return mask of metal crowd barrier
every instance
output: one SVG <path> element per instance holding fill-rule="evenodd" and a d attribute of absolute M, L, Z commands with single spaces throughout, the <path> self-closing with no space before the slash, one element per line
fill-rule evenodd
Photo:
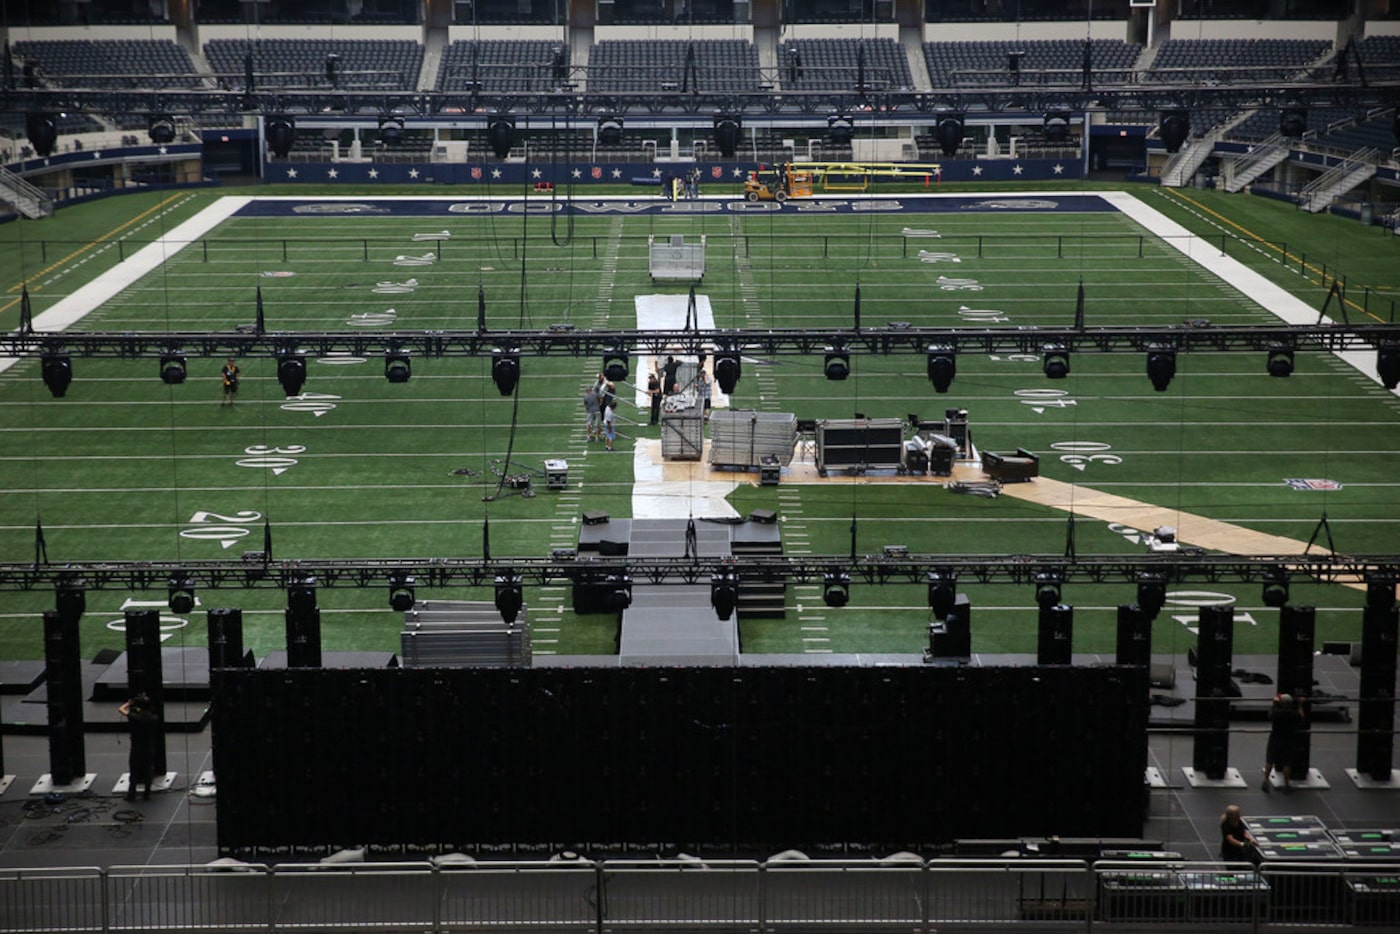
<path fill-rule="evenodd" d="M 1400 864 L 1346 862 L 1238 864 L 1147 861 L 1098 861 L 1005 858 L 924 860 L 910 853 L 879 860 L 573 860 L 520 862 L 281 864 L 0 869 L 0 933 L 173 932 L 523 931 L 715 931 L 719 932 L 1027 930 L 1048 931 L 1215 931 L 1400 930 Z"/>

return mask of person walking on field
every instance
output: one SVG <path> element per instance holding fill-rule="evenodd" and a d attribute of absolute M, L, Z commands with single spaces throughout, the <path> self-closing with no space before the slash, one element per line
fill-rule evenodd
<path fill-rule="evenodd" d="M 228 357 L 221 370 L 222 384 L 222 394 L 221 405 L 233 405 L 235 401 L 239 386 L 240 370 L 233 357 Z"/>
<path fill-rule="evenodd" d="M 583 398 L 583 405 L 586 415 L 586 441 L 591 443 L 601 436 L 602 422 L 602 405 L 597 384 L 595 383 L 589 386 Z"/>
<path fill-rule="evenodd" d="M 607 452 L 613 452 L 616 435 L 616 409 L 617 403 L 615 397 L 609 400 L 603 411 L 603 433 Z"/>

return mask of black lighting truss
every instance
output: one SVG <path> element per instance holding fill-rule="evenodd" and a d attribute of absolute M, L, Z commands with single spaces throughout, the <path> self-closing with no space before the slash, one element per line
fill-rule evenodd
<path fill-rule="evenodd" d="M 540 586 L 628 574 L 636 584 L 689 585 L 709 582 L 713 574 L 742 569 L 745 579 L 819 584 L 831 573 L 847 573 L 852 581 L 870 584 L 925 584 L 931 572 L 955 576 L 961 582 L 1030 584 L 1049 571 L 1063 582 L 1136 583 L 1144 573 L 1156 573 L 1167 583 L 1258 582 L 1281 571 L 1295 579 L 1337 584 L 1400 579 L 1400 556 L 1309 554 L 1262 556 L 1156 553 L 1143 556 L 967 555 L 920 555 L 879 553 L 860 556 L 744 557 L 741 561 L 731 558 L 657 558 L 554 555 L 544 558 L 443 558 L 266 560 L 262 552 L 248 552 L 240 559 L 203 561 L 0 564 L 0 593 L 80 586 L 85 589 L 164 590 L 176 578 L 196 589 L 281 589 L 314 578 L 318 587 L 381 587 L 411 575 L 417 587 L 491 587 L 504 572 L 520 577 L 522 584 Z"/>
<path fill-rule="evenodd" d="M 678 349 L 730 351 L 759 356 L 808 355 L 836 345 L 854 354 L 880 355 L 925 354 L 932 344 L 967 353 L 1039 353 L 1049 343 L 1074 353 L 1145 352 L 1149 346 L 1187 352 L 1266 351 L 1282 343 L 1298 351 L 1334 351 L 1372 347 L 1400 340 L 1400 324 L 1214 325 L 1203 321 L 1163 327 L 1098 327 L 926 328 L 894 324 L 884 327 L 822 330 L 784 329 L 756 330 L 582 330 L 560 324 L 541 330 L 453 330 L 374 332 L 256 332 L 246 329 L 230 332 L 12 332 L 0 338 L 0 352 L 19 358 L 63 351 L 78 357 L 154 358 L 173 352 L 202 357 L 275 355 L 285 353 L 366 355 L 388 350 L 405 351 L 421 358 L 478 357 L 507 346 L 526 356 L 590 356 L 623 349 L 659 353 Z"/>

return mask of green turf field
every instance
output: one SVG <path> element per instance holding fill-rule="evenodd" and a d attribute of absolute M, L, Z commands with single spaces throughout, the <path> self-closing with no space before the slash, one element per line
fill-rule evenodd
<path fill-rule="evenodd" d="M 580 507 L 632 514 L 630 443 L 611 456 L 583 440 L 580 396 L 599 359 L 526 358 L 517 401 L 494 390 L 487 360 L 415 359 L 409 383 L 387 383 L 381 358 L 313 360 L 302 395 L 287 400 L 269 359 L 241 359 L 245 379 L 236 406 L 220 406 L 219 361 L 191 358 L 187 384 L 163 385 L 153 361 L 74 358 L 75 381 L 64 399 L 51 398 L 28 359 L 0 375 L 0 561 L 33 561 L 38 519 L 50 561 L 220 559 L 261 547 L 267 521 L 277 558 L 482 557 L 488 524 L 491 556 L 541 556 L 572 541 Z M 1050 326 L 1071 323 L 1081 282 L 1090 325 L 1273 322 L 1252 298 L 1117 212 L 1021 214 L 968 211 L 942 214 L 603 216 L 566 221 L 533 216 L 316 216 L 236 218 L 223 223 L 110 297 L 77 330 L 227 330 L 253 321 L 260 287 L 269 331 L 470 329 L 482 290 L 491 328 L 634 326 L 634 296 L 686 291 L 648 280 L 647 236 L 706 237 L 708 266 L 702 289 L 721 328 L 851 327 L 858 285 L 863 324 Z M 1139 354 L 1076 354 L 1068 380 L 1046 381 L 1038 358 L 962 356 L 949 394 L 932 392 L 922 356 L 856 357 L 847 382 L 827 382 L 820 357 L 748 358 L 732 405 L 819 419 L 967 410 L 979 449 L 1039 451 L 1044 476 L 1306 542 L 1325 513 L 1338 551 L 1393 555 L 1400 518 L 1398 399 L 1333 356 L 1300 353 L 1290 379 L 1270 379 L 1259 354 L 1182 354 L 1168 391 L 1154 392 Z M 778 509 L 789 554 L 849 554 L 853 516 L 860 553 L 897 543 L 926 554 L 1064 554 L 1068 514 L 1014 499 L 961 497 L 928 484 L 870 485 L 836 475 L 826 484 L 741 487 L 731 499 L 736 510 Z M 1400 282 L 1397 240 L 1338 217 L 1311 217 L 1262 198 L 1141 190 L 1136 196 L 1319 309 L 1334 278 L 1344 277 L 1352 320 L 1391 320 Z M 216 192 L 129 196 L 66 209 L 53 219 L 0 226 L 7 291 L 0 326 L 15 327 L 20 282 L 27 282 L 35 315 L 214 202 Z M 927 607 L 922 586 L 855 587 L 848 607 L 828 610 L 817 587 L 792 587 L 787 619 L 746 621 L 740 630 L 746 652 L 919 652 L 926 642 Z M 380 588 L 321 590 L 324 648 L 397 650 L 399 621 Z M 527 591 L 536 651 L 586 655 L 614 650 L 615 619 L 573 614 L 564 586 Z M 972 585 L 974 652 L 1034 652 L 1036 635 L 1030 588 Z M 1075 651 L 1112 651 L 1115 605 L 1133 600 L 1129 586 L 1081 585 L 1064 592 L 1076 609 Z M 202 606 L 242 606 L 250 645 L 259 653 L 282 646 L 282 594 L 266 591 L 202 591 Z M 51 593 L 0 593 L 0 658 L 40 656 L 38 613 L 53 603 Z M 1348 588 L 1293 582 L 1293 600 L 1318 605 L 1318 641 L 1358 638 L 1362 594 Z M 576 497 L 499 495 L 496 472 L 509 448 L 514 465 L 565 457 Z M 1273 652 L 1277 639 L 1256 587 L 1210 586 L 1238 597 L 1235 652 Z M 129 599 L 162 601 L 164 593 L 89 592 L 84 654 L 122 641 L 108 626 Z M 1144 554 L 1135 530 L 1082 519 L 1073 529 L 1078 554 Z M 1156 650 L 1180 649 L 1194 637 L 1169 611 L 1155 625 Z M 202 612 L 167 643 L 203 644 Z M 1287 478 L 1336 480 L 1337 490 L 1292 490 Z M 657 428 L 623 423 L 626 436 L 657 437 Z M 938 229 L 939 238 L 904 238 L 904 227 Z M 457 590 L 430 596 L 486 600 L 488 593 Z M 919 249 L 950 255 L 921 263 Z M 450 240 L 414 240 L 447 229 Z"/>

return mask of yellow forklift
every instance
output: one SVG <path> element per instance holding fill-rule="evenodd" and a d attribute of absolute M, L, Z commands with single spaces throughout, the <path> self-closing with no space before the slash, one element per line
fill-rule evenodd
<path fill-rule="evenodd" d="M 749 173 L 744 185 L 744 198 L 748 202 L 769 201 L 784 202 L 789 198 L 812 197 L 814 175 L 811 171 L 794 170 L 790 164 L 782 164 L 770 169 L 763 169 Z"/>

